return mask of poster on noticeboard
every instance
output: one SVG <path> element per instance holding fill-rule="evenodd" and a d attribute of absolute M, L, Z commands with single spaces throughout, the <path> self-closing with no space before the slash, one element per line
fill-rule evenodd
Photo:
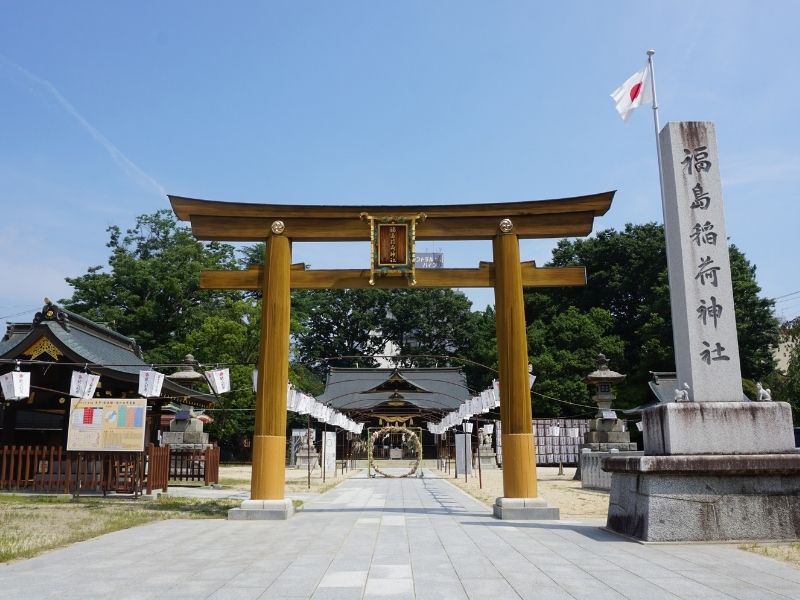
<path fill-rule="evenodd" d="M 139 452 L 143 451 L 146 418 L 147 400 L 142 398 L 122 399 L 84 399 L 72 398 L 70 408 L 67 450 L 72 451 L 124 451 Z"/>

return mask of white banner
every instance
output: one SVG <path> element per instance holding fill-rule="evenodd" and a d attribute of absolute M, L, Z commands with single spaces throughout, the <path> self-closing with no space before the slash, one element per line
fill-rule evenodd
<path fill-rule="evenodd" d="M 21 371 L 13 371 L 3 375 L 0 379 L 0 383 L 2 386 L 3 394 L 6 400 L 20 400 L 28 397 L 30 390 L 30 373 Z"/>
<path fill-rule="evenodd" d="M 213 392 L 217 395 L 229 392 L 231 391 L 230 373 L 228 368 L 216 369 L 204 372 L 204 374 Z"/>
<path fill-rule="evenodd" d="M 139 385 L 138 394 L 146 398 L 160 396 L 164 378 L 164 374 L 151 370 L 139 371 Z"/>
<path fill-rule="evenodd" d="M 100 376 L 84 372 L 73 371 L 71 377 L 70 396 L 83 399 L 90 398 L 94 395 Z"/>

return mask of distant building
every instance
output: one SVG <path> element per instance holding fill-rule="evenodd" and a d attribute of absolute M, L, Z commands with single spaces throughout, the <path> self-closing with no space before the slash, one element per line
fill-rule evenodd
<path fill-rule="evenodd" d="M 782 327 L 780 332 L 779 343 L 777 347 L 773 348 L 773 357 L 776 361 L 776 369 L 783 373 L 787 372 L 792 353 L 798 342 L 798 336 L 791 333 L 790 329 Z"/>
<path fill-rule="evenodd" d="M 18 359 L 25 370 L 31 372 L 31 389 L 29 397 L 22 400 L 0 400 L 0 445 L 37 445 L 66 447 L 70 400 L 70 384 L 72 372 L 86 366 L 88 371 L 101 377 L 95 393 L 95 398 L 138 398 L 139 371 L 152 368 L 143 359 L 141 350 L 134 340 L 46 300 L 46 304 L 30 323 L 9 323 L 5 335 L 0 342 L 0 375 L 13 370 Z M 213 407 L 216 401 L 214 396 L 194 390 L 167 379 L 163 385 L 160 397 L 148 398 L 145 442 L 156 441 L 163 407 L 170 403 L 202 408 Z"/>
<path fill-rule="evenodd" d="M 417 252 L 415 255 L 415 267 L 418 269 L 440 269 L 444 267 L 443 252 Z"/>

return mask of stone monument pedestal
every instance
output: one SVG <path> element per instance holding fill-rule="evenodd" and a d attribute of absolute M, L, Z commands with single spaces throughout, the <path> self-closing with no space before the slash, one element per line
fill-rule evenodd
<path fill-rule="evenodd" d="M 651 407 L 642 412 L 645 455 L 762 454 L 795 453 L 791 408 L 786 402 L 670 402 Z"/>
<path fill-rule="evenodd" d="M 795 451 L 790 407 L 786 402 L 688 402 L 663 404 L 643 410 L 645 456 L 620 456 L 604 459 L 603 468 L 613 474 L 607 525 L 609 529 L 646 541 L 721 541 L 771 539 L 797 539 L 800 535 L 800 455 Z"/>
<path fill-rule="evenodd" d="M 244 500 L 240 508 L 233 508 L 228 511 L 228 520 L 287 520 L 295 513 L 292 499 L 282 499 L 280 500 Z"/>
<path fill-rule="evenodd" d="M 584 442 L 581 446 L 581 453 L 579 457 L 579 465 L 574 479 L 580 479 L 582 488 L 611 490 L 611 475 L 601 468 L 603 460 L 618 452 L 637 453 L 637 444 L 630 441 L 630 432 L 625 430 L 624 420 L 616 419 L 609 419 L 595 418 L 590 423 L 590 430 L 584 434 Z"/>
<path fill-rule="evenodd" d="M 302 469 L 308 469 L 309 465 L 313 471 L 319 464 L 319 454 L 313 446 L 309 447 L 304 446 L 297 450 L 296 459 L 296 467 Z"/>
<path fill-rule="evenodd" d="M 620 451 L 637 451 L 636 443 L 630 441 L 630 432 L 625 430 L 624 421 L 619 419 L 609 419 L 595 418 L 590 421 L 590 428 L 588 432 L 584 433 L 584 443 L 580 449 L 588 449 L 594 452 L 607 452 L 613 449 Z"/>
<path fill-rule="evenodd" d="M 544 499 L 538 498 L 516 498 L 498 497 L 493 507 L 493 511 L 494 517 L 503 520 L 560 520 L 560 509 L 556 507 L 549 507 Z"/>
<path fill-rule="evenodd" d="M 483 470 L 495 470 L 499 468 L 497 462 L 497 457 L 491 446 L 480 446 L 479 451 L 479 456 L 480 468 Z"/>

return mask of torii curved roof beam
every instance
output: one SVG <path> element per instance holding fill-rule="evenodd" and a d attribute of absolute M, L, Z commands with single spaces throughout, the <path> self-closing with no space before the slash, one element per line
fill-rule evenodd
<path fill-rule="evenodd" d="M 568 198 L 502 203 L 442 205 L 363 205 L 341 206 L 260 204 L 203 200 L 169 195 L 172 208 L 179 219 L 190 222 L 194 235 L 200 240 L 241 241 L 261 241 L 270 236 L 272 223 L 278 219 L 285 224 L 285 234 L 293 240 L 313 242 L 328 241 L 369 241 L 371 228 L 361 217 L 362 212 L 377 216 L 409 216 L 425 214 L 426 219 L 417 223 L 415 236 L 419 240 L 442 240 L 491 239 L 497 234 L 499 221 L 505 218 L 512 218 L 515 234 L 520 238 L 546 238 L 584 236 L 592 231 L 594 218 L 605 214 L 610 207 L 615 191 Z"/>

